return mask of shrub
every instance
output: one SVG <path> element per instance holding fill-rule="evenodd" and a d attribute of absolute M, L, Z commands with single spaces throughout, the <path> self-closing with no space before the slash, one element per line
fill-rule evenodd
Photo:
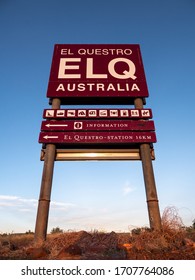
<path fill-rule="evenodd" d="M 51 231 L 51 234 L 62 233 L 64 232 L 62 231 L 64 230 L 60 229 L 60 227 L 55 227 L 57 228 L 53 228 Z"/>

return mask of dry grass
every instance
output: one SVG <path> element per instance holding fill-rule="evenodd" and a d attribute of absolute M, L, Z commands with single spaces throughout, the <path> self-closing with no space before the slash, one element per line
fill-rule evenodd
<path fill-rule="evenodd" d="M 151 229 L 145 228 L 140 229 L 136 235 L 136 232 L 132 235 L 131 242 L 133 244 L 132 249 L 129 253 L 129 258 L 134 259 L 195 259 L 195 245 L 193 241 L 189 239 L 190 236 L 186 230 L 176 208 L 174 207 L 169 207 L 164 210 L 162 217 L 162 232 L 149 230 Z M 195 237 L 195 230 L 194 235 Z"/>
<path fill-rule="evenodd" d="M 33 234 L 12 234 L 6 235 L 8 234 L 2 234 L 4 235 L 0 235 L 0 259 L 24 259 L 22 258 L 26 255 L 25 252 L 26 248 L 32 243 L 34 236 Z"/>

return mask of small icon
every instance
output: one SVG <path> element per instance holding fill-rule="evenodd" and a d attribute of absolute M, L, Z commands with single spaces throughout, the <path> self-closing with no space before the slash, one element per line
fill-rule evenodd
<path fill-rule="evenodd" d="M 64 117 L 65 115 L 65 111 L 63 110 L 57 110 L 56 115 L 56 117 Z"/>
<path fill-rule="evenodd" d="M 96 117 L 97 115 L 97 110 L 89 110 L 88 112 L 88 116 L 91 117 Z"/>
<path fill-rule="evenodd" d="M 46 110 L 46 117 L 54 117 L 54 110 Z"/>
<path fill-rule="evenodd" d="M 85 117 L 86 115 L 86 110 L 78 110 L 78 116 L 81 117 Z"/>
<path fill-rule="evenodd" d="M 129 115 L 128 110 L 120 110 L 120 116 L 123 117 L 128 117 Z"/>
<path fill-rule="evenodd" d="M 110 110 L 110 117 L 118 117 L 118 110 Z"/>
<path fill-rule="evenodd" d="M 83 123 L 81 122 L 74 122 L 74 129 L 78 129 L 76 130 L 81 129 L 83 128 Z"/>
<path fill-rule="evenodd" d="M 107 110 L 99 110 L 99 115 L 100 117 L 105 116 L 107 116 Z"/>
<path fill-rule="evenodd" d="M 73 110 L 67 110 L 67 117 L 75 117 L 75 112 L 77 111 Z"/>
<path fill-rule="evenodd" d="M 131 117 L 139 117 L 139 110 L 131 110 Z"/>
<path fill-rule="evenodd" d="M 142 116 L 146 116 L 147 117 L 148 116 L 149 118 L 150 114 L 149 110 L 141 110 L 141 114 Z"/>

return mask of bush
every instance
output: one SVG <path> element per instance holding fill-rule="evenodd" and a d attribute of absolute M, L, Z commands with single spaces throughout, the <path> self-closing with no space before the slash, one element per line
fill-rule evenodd
<path fill-rule="evenodd" d="M 60 229 L 60 227 L 55 227 L 57 228 L 53 228 L 51 231 L 51 234 L 62 233 L 64 232 L 62 231 L 64 230 Z"/>

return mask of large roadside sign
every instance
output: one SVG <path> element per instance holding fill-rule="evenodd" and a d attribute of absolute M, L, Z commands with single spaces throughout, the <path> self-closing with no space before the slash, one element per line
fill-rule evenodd
<path fill-rule="evenodd" d="M 142 107 L 146 104 L 145 97 L 149 96 L 139 45 L 133 44 L 112 45 L 108 44 L 56 44 L 54 50 L 47 92 L 51 109 L 44 109 L 43 116 L 44 120 L 41 125 L 41 131 L 39 135 L 39 143 L 42 143 L 41 160 L 44 160 L 44 164 L 39 201 L 35 231 L 35 241 L 39 244 L 46 240 L 46 236 L 54 165 L 54 161 L 77 160 L 141 160 L 143 169 L 150 224 L 151 229 L 161 231 L 161 221 L 156 188 L 151 160 L 155 159 L 152 143 L 157 142 L 154 124 L 152 117 L 152 110 Z M 116 108 L 100 106 L 107 105 L 124 105 Z M 135 105 L 130 109 L 129 105 Z"/>
<path fill-rule="evenodd" d="M 66 44 L 56 44 L 54 50 L 47 93 L 47 97 L 52 98 L 62 98 L 74 100 L 74 98 L 82 98 L 95 99 L 97 104 L 99 98 L 113 97 L 113 99 L 143 97 L 148 97 L 148 92 L 142 59 L 139 45 L 135 44 L 109 45 L 111 44 L 89 44 L 91 45 L 83 44 Z M 108 100 L 112 103 L 112 99 Z"/>

